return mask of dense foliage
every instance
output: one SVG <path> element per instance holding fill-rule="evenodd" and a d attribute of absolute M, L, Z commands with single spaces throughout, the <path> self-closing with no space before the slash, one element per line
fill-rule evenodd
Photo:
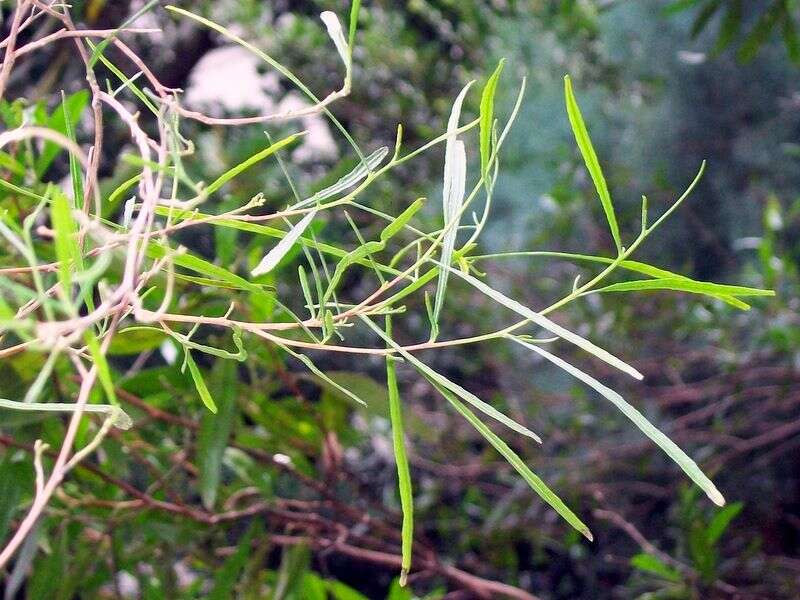
<path fill-rule="evenodd" d="M 771 46 L 759 12 L 743 14 L 737 2 L 664 2 L 658 8 L 624 3 L 452 2 L 366 3 L 187 3 L 184 8 L 87 2 L 72 8 L 24 0 L 4 11 L 5 54 L 0 79 L 0 159 L 2 335 L 0 513 L 6 597 L 280 598 L 545 597 L 792 597 L 799 537 L 789 515 L 798 501 L 792 462 L 782 460 L 798 442 L 797 310 L 796 177 L 777 165 L 796 165 L 797 110 L 779 100 L 793 88 Z M 232 109 L 192 101 L 213 51 L 243 49 L 263 63 L 251 72 L 274 97 L 274 115 L 260 116 L 258 103 Z M 713 137 L 696 100 L 715 93 L 718 72 L 727 73 L 731 90 L 757 72 L 773 87 L 714 110 Z M 693 35 L 712 52 L 685 52 L 655 67 L 647 57 Z M 775 2 L 766 12 L 779 15 L 788 57 L 793 58 L 791 2 Z M 566 70 L 579 80 L 580 105 Z M 708 24 L 721 18 L 719 39 Z"/>

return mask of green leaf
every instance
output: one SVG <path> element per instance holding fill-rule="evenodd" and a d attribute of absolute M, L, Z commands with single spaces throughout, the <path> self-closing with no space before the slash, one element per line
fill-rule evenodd
<path fill-rule="evenodd" d="M 189 211 L 172 210 L 172 216 L 174 220 L 209 220 L 208 224 L 213 226 L 228 227 L 252 233 L 280 239 L 286 237 L 287 231 L 272 227 L 249 222 L 232 219 L 217 219 L 213 215 Z M 301 236 L 295 241 L 299 244 L 335 257 L 342 258 L 348 255 L 348 251 L 336 247 L 331 245 L 319 242 L 305 236 Z M 400 271 L 383 265 L 377 265 L 380 270 L 396 276 Z M 155 210 L 156 214 L 163 215 L 170 214 L 170 207 L 158 206 Z M 372 266 L 368 260 L 361 260 L 357 263 L 366 266 Z"/>
<path fill-rule="evenodd" d="M 415 597 L 412 591 L 406 587 L 404 583 L 399 578 L 392 581 L 386 600 L 414 600 Z"/>
<path fill-rule="evenodd" d="M 71 152 L 68 152 L 69 158 L 70 176 L 73 192 L 73 207 L 79 206 L 83 199 L 83 184 L 80 164 L 77 157 Z M 76 136 L 72 124 L 72 120 L 70 114 L 70 110 L 67 104 L 67 100 L 62 89 L 62 108 L 64 116 L 64 133 L 71 141 L 77 143 Z"/>
<path fill-rule="evenodd" d="M 532 431 L 508 417 L 467 390 L 438 373 L 406 351 L 389 337 L 369 319 L 363 315 L 359 315 L 362 320 L 385 341 L 388 345 L 409 362 L 418 370 L 441 387 L 450 391 L 458 396 L 478 410 L 513 430 L 540 443 L 542 439 Z"/>
<path fill-rule="evenodd" d="M 82 261 L 76 238 L 77 228 L 71 211 L 71 207 L 66 195 L 57 188 L 51 186 L 51 219 L 55 234 L 55 248 L 56 258 L 59 263 L 58 268 L 59 281 L 64 299 L 69 299 L 72 283 L 72 271 L 80 267 Z"/>
<path fill-rule="evenodd" d="M 663 14 L 668 15 L 672 14 L 676 14 L 682 12 L 691 8 L 698 4 L 702 0 L 674 0 L 662 9 Z"/>
<path fill-rule="evenodd" d="M 263 288 L 227 270 L 188 252 L 180 254 L 173 254 L 172 259 L 175 265 L 186 268 L 202 275 L 215 277 L 238 289 L 250 292 L 263 300 L 270 301 L 273 296 L 269 293 L 265 292 Z M 158 259 L 166 256 L 168 249 L 164 246 L 154 243 L 149 243 L 146 252 L 149 258 Z"/>
<path fill-rule="evenodd" d="M 741 28 L 742 22 L 742 0 L 733 0 L 728 7 L 727 11 L 720 27 L 719 34 L 713 50 L 713 54 L 718 54 L 725 50 L 736 38 Z"/>
<path fill-rule="evenodd" d="M 204 405 L 213 413 L 217 413 L 217 407 L 199 370 L 190 352 L 187 348 L 185 354 L 186 363 L 189 369 L 193 381 L 197 391 Z"/>
<path fill-rule="evenodd" d="M 622 292 L 660 290 L 671 290 L 711 296 L 715 298 L 724 299 L 739 296 L 774 296 L 775 292 L 771 290 L 732 285 L 728 285 L 697 281 L 682 277 L 669 277 L 646 280 L 636 280 L 617 283 L 593 290 L 597 292 Z"/>
<path fill-rule="evenodd" d="M 88 104 L 89 100 L 89 90 L 82 89 L 66 97 L 63 102 L 60 110 L 55 110 L 49 119 L 43 125 L 65 135 L 67 134 L 65 115 L 68 115 L 70 122 L 78 122 L 81 114 Z M 44 142 L 42 152 L 35 161 L 34 170 L 37 180 L 42 177 L 55 158 L 62 150 L 61 146 L 53 142 Z"/>
<path fill-rule="evenodd" d="M 253 539 L 261 535 L 262 521 L 258 519 L 254 519 L 243 536 L 237 541 L 236 549 L 232 555 L 228 557 L 220 569 L 218 569 L 214 577 L 213 587 L 206 597 L 209 600 L 226 600 L 236 597 L 235 592 L 236 585 L 242 572 L 251 557 Z"/>
<path fill-rule="evenodd" d="M 724 533 L 727 529 L 733 519 L 737 517 L 741 512 L 743 508 L 743 503 L 739 502 L 735 502 L 727 506 L 716 512 L 709 524 L 706 530 L 706 537 L 709 547 L 713 547 Z"/>
<path fill-rule="evenodd" d="M 692 25 L 690 35 L 692 39 L 696 38 L 702 30 L 706 27 L 710 20 L 722 6 L 723 0 L 708 0 L 699 12 Z"/>
<path fill-rule="evenodd" d="M 288 145 L 294 142 L 299 136 L 299 134 L 292 134 L 272 144 L 266 148 L 256 153 L 240 163 L 225 172 L 205 188 L 205 194 L 210 195 L 216 192 L 226 183 L 246 170 Z"/>
<path fill-rule="evenodd" d="M 748 63 L 753 60 L 761 47 L 766 41 L 770 34 L 779 22 L 783 13 L 782 1 L 775 1 L 761 16 L 752 30 L 745 38 L 737 53 L 737 58 L 744 63 Z"/>
<path fill-rule="evenodd" d="M 376 253 L 384 250 L 388 241 L 401 230 L 423 205 L 424 200 L 420 197 L 402 212 L 398 217 L 382 230 L 379 241 L 373 241 L 367 242 L 347 254 L 338 264 L 327 288 L 322 297 L 321 304 L 325 305 L 336 290 L 347 269 L 354 264 L 363 264 L 366 258 Z M 373 266 L 377 266 L 374 262 L 369 264 Z"/>
<path fill-rule="evenodd" d="M 656 557 L 650 554 L 641 553 L 632 557 L 630 561 L 630 565 L 641 571 L 653 574 L 672 582 L 677 583 L 681 582 L 683 578 L 680 572 L 673 568 L 668 566 Z"/>
<path fill-rule="evenodd" d="M 329 580 L 326 583 L 328 590 L 334 600 L 368 600 L 367 598 L 349 586 L 339 581 Z"/>
<path fill-rule="evenodd" d="M 668 437 L 653 425 L 635 408 L 626 401 L 616 392 L 607 387 L 589 375 L 558 357 L 537 346 L 512 337 L 514 341 L 540 355 L 571 375 L 584 382 L 611 402 L 648 437 L 660 447 L 706 494 L 714 503 L 720 506 L 725 504 L 725 499 L 710 479 L 705 475 L 694 461 Z"/>
<path fill-rule="evenodd" d="M 312 360 L 307 356 L 299 352 L 294 351 L 289 346 L 275 342 L 285 351 L 302 362 L 312 373 L 334 388 L 339 392 L 365 407 L 367 403 L 352 390 L 338 383 L 332 379 L 316 366 Z"/>
<path fill-rule="evenodd" d="M 643 379 L 643 375 L 631 366 L 589 341 L 555 323 L 540 313 L 535 312 L 516 301 L 495 290 L 473 276 L 451 268 L 452 272 L 492 299 L 512 310 L 539 326 L 586 351 L 607 363 L 639 380 Z"/>
<path fill-rule="evenodd" d="M 499 79 L 506 59 L 502 59 L 491 76 L 488 79 L 482 91 L 480 106 L 479 123 L 480 156 L 481 160 L 481 174 L 488 187 L 489 169 L 489 161 L 491 154 L 491 142 L 492 132 L 494 125 L 494 100 Z"/>
<path fill-rule="evenodd" d="M 326 187 L 314 193 L 312 197 L 295 204 L 291 208 L 296 209 L 304 206 L 313 204 L 332 197 L 352 187 L 367 177 L 370 172 L 378 167 L 389 152 L 389 147 L 382 146 L 356 165 L 352 170 L 340 178 L 332 185 Z"/>
<path fill-rule="evenodd" d="M 782 28 L 782 34 L 785 46 L 790 59 L 795 65 L 800 64 L 800 40 L 798 37 L 797 28 L 791 13 L 788 9 L 783 15 Z"/>
<path fill-rule="evenodd" d="M 301 584 L 301 593 L 299 597 L 305 600 L 328 600 L 328 595 L 326 591 L 326 585 L 324 580 L 315 573 L 311 571 L 307 571 L 303 576 Z"/>
<path fill-rule="evenodd" d="M 303 544 L 286 547 L 282 550 L 281 562 L 277 573 L 278 577 L 271 596 L 272 600 L 285 600 L 296 598 L 304 583 L 304 576 L 309 570 L 311 555 L 309 548 Z"/>
<path fill-rule="evenodd" d="M 357 28 L 358 20 L 361 4 L 361 0 L 352 0 L 349 21 L 349 26 L 348 45 L 351 56 L 354 45 L 354 39 Z"/>
<path fill-rule="evenodd" d="M 622 252 L 622 247 L 619 228 L 607 184 L 586 127 L 573 91 L 570 77 L 565 75 L 565 92 L 567 113 L 576 141 L 599 196 L 604 211 L 618 252 Z"/>
<path fill-rule="evenodd" d="M 12 462 L 9 453 L 5 453 L 4 459 L 0 462 L 0 539 L 6 539 L 6 535 L 7 529 L 15 513 L 18 508 L 18 504 L 22 496 L 23 486 L 27 483 L 26 476 L 27 469 L 25 464 Z"/>
<path fill-rule="evenodd" d="M 57 536 L 52 541 L 49 553 L 45 554 L 40 552 L 31 569 L 31 574 L 26 586 L 26 596 L 28 600 L 51 600 L 58 597 L 66 574 L 67 568 L 66 560 L 67 556 L 67 531 L 63 529 L 58 532 L 54 527 L 52 533 Z"/>
<path fill-rule="evenodd" d="M 425 198 L 418 198 L 410 205 L 388 225 L 381 231 L 379 238 L 381 242 L 385 244 L 389 240 L 401 231 L 408 223 L 413 216 L 421 209 L 425 202 Z"/>
<path fill-rule="evenodd" d="M 589 529 L 574 513 L 522 460 L 504 441 L 495 434 L 447 389 L 439 385 L 434 379 L 429 379 L 434 386 L 450 403 L 511 465 L 537 494 L 574 528 L 592 542 L 593 537 Z"/>
<path fill-rule="evenodd" d="M 656 279 L 667 280 L 681 280 L 680 285 L 692 286 L 698 293 L 705 293 L 698 290 L 703 289 L 711 290 L 719 284 L 694 280 L 688 277 L 648 264 L 631 260 L 625 260 L 618 263 L 620 268 L 650 276 Z M 609 265 L 615 263 L 614 259 L 599 256 L 559 252 L 537 251 L 529 252 L 513 252 L 471 257 L 475 260 L 484 260 L 490 258 L 508 258 L 516 256 L 538 256 L 597 263 Z M 723 288 L 719 293 L 710 293 L 711 296 L 738 308 L 746 310 L 751 306 L 734 297 L 727 295 Z M 770 296 L 775 295 L 772 290 L 753 288 L 746 288 L 749 295 Z M 598 289 L 593 292 L 602 291 Z"/>
<path fill-rule="evenodd" d="M 102 351 L 98 340 L 93 330 L 90 328 L 85 331 L 85 338 L 102 386 L 109 401 L 113 406 L 119 404 L 117 399 L 109 365 L 105 355 Z"/>
<path fill-rule="evenodd" d="M 396 358 L 390 355 L 386 355 L 387 383 L 393 446 L 398 478 L 398 486 L 403 516 L 401 534 L 401 552 L 402 556 L 400 580 L 400 585 L 405 586 L 411 566 L 413 542 L 413 498 L 412 485 L 408 460 L 405 445 L 402 406 L 397 381 L 395 364 Z M 391 338 L 391 317 L 387 316 L 386 335 Z"/>
<path fill-rule="evenodd" d="M 218 494 L 223 457 L 229 438 L 238 415 L 237 396 L 238 373 L 236 363 L 229 360 L 217 360 L 211 374 L 211 384 L 216 400 L 216 409 L 202 416 L 198 436 L 197 456 L 198 462 L 200 491 L 203 504 L 208 510 L 213 510 Z"/>

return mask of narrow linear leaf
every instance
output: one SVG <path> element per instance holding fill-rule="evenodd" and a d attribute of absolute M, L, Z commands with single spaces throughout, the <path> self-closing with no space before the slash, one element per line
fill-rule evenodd
<path fill-rule="evenodd" d="M 0 408 L 8 410 L 39 412 L 59 412 L 72 413 L 76 412 L 76 407 L 74 403 L 62 403 L 48 402 L 44 403 L 12 401 L 6 399 L 0 398 Z M 113 426 L 119 429 L 126 430 L 132 428 L 133 422 L 129 415 L 118 406 L 103 404 L 87 404 L 82 408 L 82 412 L 87 413 L 103 414 L 110 419 Z"/>
<path fill-rule="evenodd" d="M 79 120 L 81 114 L 88 104 L 90 95 L 88 90 L 82 89 L 67 97 L 62 104 L 62 110 L 55 110 L 45 125 L 49 128 L 66 135 L 65 115 L 69 115 L 70 122 L 75 122 Z M 34 169 L 37 179 L 41 179 L 58 154 L 64 149 L 61 146 L 53 142 L 45 142 L 41 153 L 36 160 Z"/>
<path fill-rule="evenodd" d="M 751 31 L 745 38 L 737 52 L 737 58 L 744 63 L 748 63 L 752 61 L 773 30 L 778 24 L 783 12 L 783 2 L 776 1 L 765 11 Z"/>
<path fill-rule="evenodd" d="M 442 265 L 448 265 L 452 262 L 458 233 L 459 216 L 464 199 L 464 191 L 466 187 L 467 167 L 467 157 L 462 140 L 457 140 L 453 142 L 451 154 L 445 158 L 445 176 L 444 219 L 444 225 L 447 231 L 442 242 Z M 445 269 L 439 273 L 439 279 L 436 285 L 436 298 L 433 308 L 433 317 L 431 339 L 436 339 L 439 329 L 439 316 L 444 305 L 444 296 L 447 289 L 447 280 L 450 272 Z"/>
<path fill-rule="evenodd" d="M 252 541 L 261 534 L 263 526 L 261 519 L 253 519 L 244 536 L 237 540 L 235 552 L 228 557 L 214 575 L 213 586 L 206 596 L 207 600 L 226 600 L 235 597 L 236 584 L 240 579 L 241 574 L 252 557 Z"/>
<path fill-rule="evenodd" d="M 289 230 L 285 237 L 271 250 L 267 253 L 259 264 L 251 272 L 252 276 L 257 276 L 265 274 L 271 271 L 289 251 L 310 224 L 318 211 L 311 211 Z"/>
<path fill-rule="evenodd" d="M 693 460 L 668 437 L 653 425 L 635 408 L 626 401 L 616 392 L 607 387 L 589 375 L 558 357 L 537 346 L 512 337 L 512 339 L 521 345 L 535 352 L 560 368 L 588 385 L 607 399 L 613 404 L 627 417 L 648 437 L 660 447 L 706 494 L 714 503 L 720 506 L 725 504 L 724 497 Z"/>
<path fill-rule="evenodd" d="M 270 301 L 274 295 L 265 291 L 263 286 L 255 284 L 221 267 L 188 252 L 180 254 L 173 254 L 172 260 L 175 265 L 191 270 L 202 275 L 210 275 L 219 279 L 234 288 L 249 292 L 265 301 Z M 170 249 L 152 242 L 147 246 L 146 253 L 149 258 L 163 258 Z M 211 280 L 206 278 L 206 283 L 211 286 Z"/>
<path fill-rule="evenodd" d="M 451 263 L 458 231 L 459 219 L 464 198 L 466 179 L 466 153 L 463 141 L 455 139 L 454 133 L 446 142 L 443 191 L 443 215 L 445 234 L 442 243 L 441 260 L 442 264 L 447 265 Z M 438 336 L 438 321 L 444 301 L 449 272 L 443 269 L 439 274 L 432 318 L 432 340 Z M 448 133 L 452 133 L 458 126 L 458 120 L 463 99 L 471 83 L 465 86 L 455 102 L 448 126 Z"/>
<path fill-rule="evenodd" d="M 118 405 L 118 401 L 116 395 L 109 365 L 105 355 L 100 348 L 100 344 L 92 329 L 88 328 L 85 334 L 85 338 L 93 361 L 97 370 L 98 376 L 105 393 L 109 401 L 113 405 Z"/>
<path fill-rule="evenodd" d="M 358 18 L 361 5 L 361 0 L 352 0 L 349 21 L 348 44 L 351 55 L 353 49 L 356 30 L 357 30 Z"/>
<path fill-rule="evenodd" d="M 499 79 L 506 59 L 502 59 L 492 74 L 488 79 L 483 89 L 480 103 L 479 124 L 480 155 L 481 161 L 481 173 L 488 186 L 489 168 L 489 160 L 491 153 L 491 144 L 492 132 L 494 125 L 494 100 Z"/>
<path fill-rule="evenodd" d="M 383 146 L 369 155 L 351 171 L 342 177 L 335 183 L 317 192 L 310 198 L 298 204 L 295 208 L 317 201 L 321 201 L 334 196 L 354 186 L 366 177 L 370 171 L 375 169 L 383 160 L 389 152 L 389 147 Z"/>
<path fill-rule="evenodd" d="M 366 242 L 343 257 L 337 265 L 326 291 L 322 296 L 321 304 L 324 305 L 330 299 L 348 268 L 354 264 L 359 263 L 363 264 L 366 258 L 385 249 L 387 242 L 403 228 L 424 203 L 423 199 L 417 199 L 380 233 L 380 241 L 372 241 Z M 369 264 L 378 267 L 374 262 Z"/>
<path fill-rule="evenodd" d="M 442 387 L 449 390 L 486 415 L 496 420 L 514 431 L 541 443 L 541 438 L 530 430 L 507 416 L 462 387 L 443 376 L 405 350 L 389 337 L 367 317 L 359 315 L 361 319 L 391 347 L 405 359 L 427 377 Z"/>
<path fill-rule="evenodd" d="M 76 156 L 71 151 L 67 154 L 69 158 L 70 176 L 73 192 L 73 208 L 78 206 L 83 198 L 83 184 L 80 165 Z M 69 105 L 67 105 L 67 99 L 62 89 L 62 108 L 64 116 L 64 127 L 66 137 L 72 141 L 77 143 L 75 132 L 73 128 Z"/>
<path fill-rule="evenodd" d="M 448 267 L 452 272 L 469 283 L 484 294 L 543 328 L 563 339 L 570 342 L 607 363 L 639 380 L 643 379 L 643 375 L 633 367 L 582 337 L 568 330 L 552 321 L 540 313 L 535 312 L 516 301 L 495 290 L 471 275 Z"/>
<path fill-rule="evenodd" d="M 711 19 L 722 6 L 723 0 L 708 0 L 704 6 L 701 9 L 692 24 L 690 34 L 692 39 L 696 38 L 705 28 Z"/>
<path fill-rule="evenodd" d="M 386 360 L 388 393 L 393 445 L 398 478 L 398 486 L 403 517 L 401 532 L 401 552 L 402 556 L 400 582 L 400 586 L 405 586 L 411 566 L 413 542 L 413 498 L 412 485 L 409 466 L 405 445 L 402 408 L 397 381 L 395 363 L 397 359 L 388 354 Z M 387 316 L 387 326 L 386 335 L 391 337 L 391 318 Z"/>
<path fill-rule="evenodd" d="M 251 156 L 222 174 L 205 189 L 206 194 L 210 195 L 216 192 L 226 183 L 254 165 L 295 141 L 299 136 L 299 134 L 293 134 L 274 143 Z"/>
<path fill-rule="evenodd" d="M 212 411 L 217 414 L 206 413 L 202 416 L 197 443 L 197 453 L 201 498 L 206 509 L 212 510 L 216 502 L 220 482 L 223 456 L 238 413 L 236 400 L 238 379 L 236 363 L 228 360 L 218 360 L 215 364 L 210 376 L 218 411 Z"/>
<path fill-rule="evenodd" d="M 279 239 L 284 239 L 289 232 L 277 228 L 250 222 L 233 219 L 216 219 L 213 215 L 191 211 L 173 211 L 173 220 L 209 220 L 209 225 L 221 227 L 226 227 Z M 347 255 L 348 251 L 322 242 L 318 242 L 308 237 L 302 236 L 298 238 L 297 243 L 335 257 L 342 258 Z M 380 264 L 375 265 L 382 271 L 396 276 L 400 271 Z M 167 215 L 170 211 L 169 207 L 156 207 L 155 212 L 160 215 Z M 367 266 L 371 266 L 370 261 L 363 260 L 358 263 Z"/>
<path fill-rule="evenodd" d="M 605 178 L 574 94 L 570 77 L 565 75 L 565 92 L 567 112 L 574 136 L 599 196 L 604 211 L 618 252 L 621 252 L 622 247 L 619 229 L 611 198 Z"/>
<path fill-rule="evenodd" d="M 697 281 L 681 277 L 671 277 L 646 280 L 638 280 L 616 283 L 594 290 L 598 292 L 621 292 L 655 290 L 669 290 L 708 295 L 713 297 L 730 296 L 775 296 L 775 291 L 734 285 L 728 285 Z"/>
<path fill-rule="evenodd" d="M 72 281 L 72 275 L 73 269 L 78 268 L 80 255 L 76 239 L 77 227 L 71 212 L 70 204 L 65 194 L 55 187 L 51 187 L 52 196 L 51 205 L 51 217 L 53 228 L 55 232 L 55 248 L 56 258 L 59 263 L 58 270 L 60 287 L 65 298 L 69 298 Z"/>
<path fill-rule="evenodd" d="M 275 342 L 285 351 L 302 362 L 311 372 L 344 395 L 361 405 L 366 407 L 367 403 L 350 389 L 341 385 L 335 381 L 318 368 L 310 358 L 306 355 L 292 350 L 289 346 Z"/>
<path fill-rule="evenodd" d="M 186 361 L 192 378 L 198 393 L 204 405 L 213 413 L 217 413 L 217 407 L 197 366 L 188 349 L 185 349 L 185 355 Z"/>
<path fill-rule="evenodd" d="M 575 514 L 522 460 L 504 441 L 495 434 L 447 389 L 439 385 L 431 379 L 432 384 L 467 421 L 499 452 L 522 477 L 530 487 L 568 523 L 592 542 L 593 536 L 588 527 Z"/>
<path fill-rule="evenodd" d="M 418 198 L 410 205 L 388 225 L 381 231 L 379 238 L 382 243 L 385 243 L 400 232 L 408 223 L 413 216 L 424 206 L 425 198 Z"/>

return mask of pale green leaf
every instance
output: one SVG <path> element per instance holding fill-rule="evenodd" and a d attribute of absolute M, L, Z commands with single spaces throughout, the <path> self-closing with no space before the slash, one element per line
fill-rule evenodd
<path fill-rule="evenodd" d="M 604 211 L 618 252 L 622 251 L 622 247 L 619 229 L 611 198 L 605 178 L 575 97 L 569 76 L 565 76 L 565 90 L 567 113 L 576 141 L 599 196 Z"/>
<path fill-rule="evenodd" d="M 537 346 L 512 337 L 516 342 L 540 355 L 571 375 L 584 382 L 611 402 L 648 437 L 660 447 L 707 495 L 714 503 L 721 506 L 725 504 L 724 497 L 693 460 L 668 437 L 653 425 L 635 408 L 626 401 L 616 392 L 607 387 L 589 375 L 560 358 Z"/>

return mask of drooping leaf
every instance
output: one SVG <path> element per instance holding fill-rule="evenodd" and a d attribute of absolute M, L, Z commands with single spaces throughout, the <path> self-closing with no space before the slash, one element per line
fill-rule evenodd
<path fill-rule="evenodd" d="M 528 343 L 517 338 L 513 338 L 516 342 L 540 355 L 571 375 L 584 382 L 611 402 L 648 437 L 660 447 L 706 494 L 714 503 L 720 506 L 725 504 L 724 498 L 714 484 L 702 471 L 694 461 L 667 436 L 653 425 L 635 408 L 626 401 L 616 392 L 607 387 L 589 375 L 560 358 L 533 344 Z"/>
<path fill-rule="evenodd" d="M 437 372 L 405 350 L 389 337 L 368 318 L 361 315 L 362 320 L 386 342 L 394 350 L 427 377 L 442 387 L 457 395 L 478 410 L 513 430 L 540 443 L 542 439 L 532 431 L 508 417 L 467 390 Z"/>
<path fill-rule="evenodd" d="M 634 368 L 593 343 L 555 323 L 543 315 L 528 308 L 487 285 L 473 276 L 454 269 L 449 269 L 455 274 L 486 295 L 541 327 L 586 351 L 607 363 L 639 380 L 643 379 L 643 375 Z"/>
<path fill-rule="evenodd" d="M 215 574 L 212 588 L 205 597 L 209 600 L 227 600 L 235 597 L 235 590 L 241 574 L 252 555 L 252 543 L 261 533 L 263 526 L 261 520 L 255 519 L 251 523 L 244 535 L 237 541 L 236 548 L 233 554 L 228 557 L 222 566 Z"/>
<path fill-rule="evenodd" d="M 215 402 L 217 410 L 202 416 L 198 437 L 197 450 L 200 489 L 203 505 L 209 510 L 213 510 L 217 498 L 220 481 L 223 456 L 238 413 L 237 404 L 237 367 L 235 361 L 217 360 L 211 373 L 211 387 L 214 391 Z"/>
<path fill-rule="evenodd" d="M 350 52 L 348 48 L 348 41 L 345 39 L 341 24 L 336 14 L 331 11 L 325 11 L 320 14 L 320 18 L 326 26 L 327 32 L 342 60 L 349 70 L 350 66 Z"/>
<path fill-rule="evenodd" d="M 191 355 L 191 352 L 187 349 L 185 352 L 185 359 L 191 376 L 196 389 L 204 405 L 213 413 L 217 413 L 217 407 L 211 394 L 200 371 Z"/>
<path fill-rule="evenodd" d="M 523 478 L 534 491 L 563 518 L 574 528 L 591 541 L 593 537 L 589 529 L 575 514 L 522 460 L 504 441 L 495 434 L 463 404 L 459 401 L 451 391 L 437 384 L 437 382 L 431 379 L 431 383 L 450 403 L 511 465 Z"/>
<path fill-rule="evenodd" d="M 390 420 L 392 429 L 392 439 L 398 479 L 398 488 L 400 496 L 403 518 L 401 532 L 401 550 L 402 558 L 400 580 L 401 587 L 406 584 L 408 574 L 411 568 L 413 541 L 413 495 L 409 464 L 406 451 L 401 401 L 397 381 L 395 361 L 395 357 L 387 355 L 386 362 Z M 387 326 L 386 335 L 391 337 L 391 317 L 387 317 Z"/>

